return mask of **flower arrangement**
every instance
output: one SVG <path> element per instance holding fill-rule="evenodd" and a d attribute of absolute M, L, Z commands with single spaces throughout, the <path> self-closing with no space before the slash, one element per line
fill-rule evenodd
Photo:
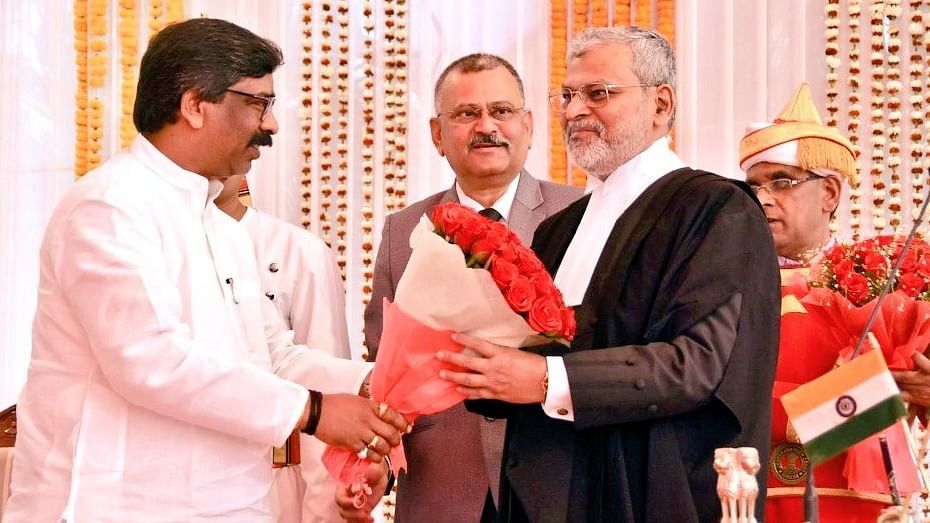
<path fill-rule="evenodd" d="M 515 347 L 559 342 L 566 343 L 575 336 L 574 312 L 565 306 L 559 292 L 541 262 L 504 224 L 490 220 L 462 205 L 450 202 L 434 207 L 430 218 L 424 216 L 410 235 L 411 255 L 396 289 L 394 302 L 384 299 L 382 334 L 371 382 L 371 396 L 374 401 L 386 403 L 412 423 L 417 417 L 443 411 L 467 399 L 453 383 L 438 377 L 443 370 L 462 372 L 461 368 L 440 361 L 434 355 L 439 351 L 460 352 L 465 348 L 451 339 L 454 333 L 461 332 L 504 346 Z M 328 447 L 321 459 L 333 477 L 355 489 L 357 506 L 363 506 L 371 490 L 365 483 L 367 458 L 348 449 Z M 407 466 L 402 447 L 395 447 L 389 455 L 394 474 Z"/>
<path fill-rule="evenodd" d="M 435 206 L 431 218 L 435 228 L 434 232 L 460 248 L 464 255 L 467 267 L 487 269 L 512 310 L 523 317 L 534 331 L 567 345 L 573 339 L 576 326 L 573 310 L 565 306 L 560 293 L 544 266 L 531 250 L 521 243 L 514 233 L 500 222 L 492 221 L 467 207 L 453 201 Z"/>
<path fill-rule="evenodd" d="M 855 306 L 860 307 L 875 299 L 886 284 L 892 268 L 897 261 L 904 245 L 904 238 L 895 236 L 884 235 L 847 245 L 836 245 L 825 253 L 820 265 L 812 274 L 813 278 L 810 283 L 811 287 L 828 289 L 842 294 Z M 930 244 L 919 238 L 915 238 L 906 254 L 891 290 L 901 292 L 911 298 L 923 301 L 930 301 Z"/>
<path fill-rule="evenodd" d="M 856 346 L 873 312 L 876 317 L 869 328 L 890 370 L 911 370 L 915 369 L 914 354 L 925 352 L 930 342 L 930 243 L 916 236 L 904 253 L 905 237 L 884 235 L 846 245 L 836 245 L 825 252 L 818 266 L 812 268 L 809 282 L 810 292 L 800 300 L 807 312 L 832 338 L 831 346 L 838 347 L 839 366 L 851 360 L 856 353 Z M 883 470 L 882 454 L 876 438 L 872 437 L 848 449 L 844 472 L 850 489 L 869 492 L 888 492 L 887 483 L 879 472 Z M 892 271 L 899 261 L 898 272 L 893 278 L 889 291 L 880 304 L 877 299 L 892 277 Z M 892 442 L 903 437 L 890 429 L 882 433 Z M 891 442 L 894 454 L 908 447 Z M 905 475 L 899 475 L 899 489 L 905 483 Z M 909 478 L 907 485 L 912 485 L 914 478 Z"/>

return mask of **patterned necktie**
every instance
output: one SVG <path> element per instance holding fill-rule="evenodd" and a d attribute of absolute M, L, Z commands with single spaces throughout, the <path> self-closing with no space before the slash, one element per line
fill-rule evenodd
<path fill-rule="evenodd" d="M 493 208 L 486 208 L 479 211 L 479 214 L 493 221 L 500 221 L 503 217 L 498 211 Z"/>

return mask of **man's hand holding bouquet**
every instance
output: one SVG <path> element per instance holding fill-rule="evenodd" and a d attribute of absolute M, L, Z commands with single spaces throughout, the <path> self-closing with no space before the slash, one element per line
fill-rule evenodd
<path fill-rule="evenodd" d="M 535 255 L 503 223 L 491 221 L 459 203 L 447 203 L 436 206 L 429 219 L 423 217 L 410 236 L 411 256 L 396 291 L 394 304 L 385 300 L 381 342 L 371 384 L 372 400 L 392 406 L 412 423 L 418 416 L 442 412 L 469 397 L 501 397 L 498 393 L 526 390 L 521 397 L 507 398 L 522 403 L 541 401 L 544 396 L 545 360 L 537 356 L 502 347 L 519 347 L 557 342 L 568 345 L 575 332 L 574 312 L 566 307 L 548 272 Z M 330 446 L 324 454 L 323 461 L 330 472 L 355 493 L 357 506 L 372 505 L 366 498 L 368 462 L 363 449 L 357 454 Z M 474 375 L 448 358 L 461 355 L 465 344 L 473 348 L 485 364 L 534 365 L 539 375 L 535 383 L 513 383 L 508 372 Z M 395 474 L 406 465 L 402 447 L 397 446 L 390 453 L 391 468 Z M 464 388 L 442 377 L 463 376 L 469 381 Z"/>

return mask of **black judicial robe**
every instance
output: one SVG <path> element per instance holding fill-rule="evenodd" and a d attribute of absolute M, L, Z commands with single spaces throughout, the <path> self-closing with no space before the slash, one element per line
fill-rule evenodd
<path fill-rule="evenodd" d="M 761 208 L 746 184 L 687 168 L 670 172 L 647 189 L 617 221 L 602 252 L 582 303 L 577 309 L 578 333 L 564 359 L 572 393 L 575 422 L 566 422 L 547 417 L 539 405 L 510 407 L 499 519 L 505 521 L 560 522 L 718 522 L 721 516 L 712 459 L 715 447 L 757 447 L 762 465 L 755 516 L 763 516 L 772 388 L 779 333 L 779 278 L 773 241 Z M 708 356 L 666 344 L 721 308 L 737 303 L 732 348 L 718 366 L 718 381 L 702 388 L 709 392 L 695 398 L 691 381 L 708 376 L 695 366 L 704 365 Z M 533 248 L 554 275 L 591 199 L 587 196 L 544 222 L 536 231 Z M 719 351 L 711 339 L 703 353 Z"/>

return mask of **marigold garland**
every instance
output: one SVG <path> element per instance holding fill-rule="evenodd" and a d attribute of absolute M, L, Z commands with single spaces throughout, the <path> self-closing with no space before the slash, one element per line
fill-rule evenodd
<path fill-rule="evenodd" d="M 631 11 L 631 0 L 615 0 L 613 8 L 613 19 L 612 26 L 628 26 L 632 24 Z"/>
<path fill-rule="evenodd" d="M 573 0 L 571 17 L 572 29 L 572 37 L 580 33 L 589 25 L 588 22 L 589 0 Z"/>
<path fill-rule="evenodd" d="M 120 77 L 121 86 L 120 137 L 121 148 L 129 146 L 135 137 L 136 131 L 133 121 L 133 109 L 137 80 L 136 76 L 138 48 L 138 19 L 135 0 L 119 0 Z"/>
<path fill-rule="evenodd" d="M 78 178 L 87 172 L 88 142 L 89 133 L 88 128 L 88 24 L 87 16 L 88 12 L 88 0 L 75 0 L 74 7 L 75 58 L 77 82 L 77 86 L 75 98 L 75 122 L 76 126 L 75 155 L 75 174 Z"/>
<path fill-rule="evenodd" d="M 670 45 L 674 48 L 675 42 L 675 0 L 657 0 L 656 6 L 657 22 L 657 29 L 668 41 Z"/>
<path fill-rule="evenodd" d="M 108 63 L 107 47 L 107 0 L 90 0 L 88 14 L 88 28 L 89 32 L 88 45 L 89 56 L 88 61 L 87 88 L 90 95 L 88 106 L 87 129 L 87 171 L 91 170 L 100 165 L 102 161 L 104 130 L 104 105 L 101 95 L 105 87 Z"/>
<path fill-rule="evenodd" d="M 550 25 L 551 36 L 550 41 L 550 79 L 549 86 L 550 94 L 561 88 L 565 78 L 568 33 L 567 32 L 567 7 L 566 0 L 551 0 Z M 558 183 L 567 183 L 567 159 L 565 145 L 562 138 L 561 127 L 558 113 L 550 113 L 549 118 L 549 129 L 550 149 L 549 180 Z"/>
<path fill-rule="evenodd" d="M 640 27 L 649 28 L 653 28 L 653 19 L 652 4 L 651 0 L 636 0 L 635 5 L 635 25 Z"/>
<path fill-rule="evenodd" d="M 606 27 L 608 23 L 608 0 L 592 0 L 591 9 L 591 25 L 595 27 Z"/>

